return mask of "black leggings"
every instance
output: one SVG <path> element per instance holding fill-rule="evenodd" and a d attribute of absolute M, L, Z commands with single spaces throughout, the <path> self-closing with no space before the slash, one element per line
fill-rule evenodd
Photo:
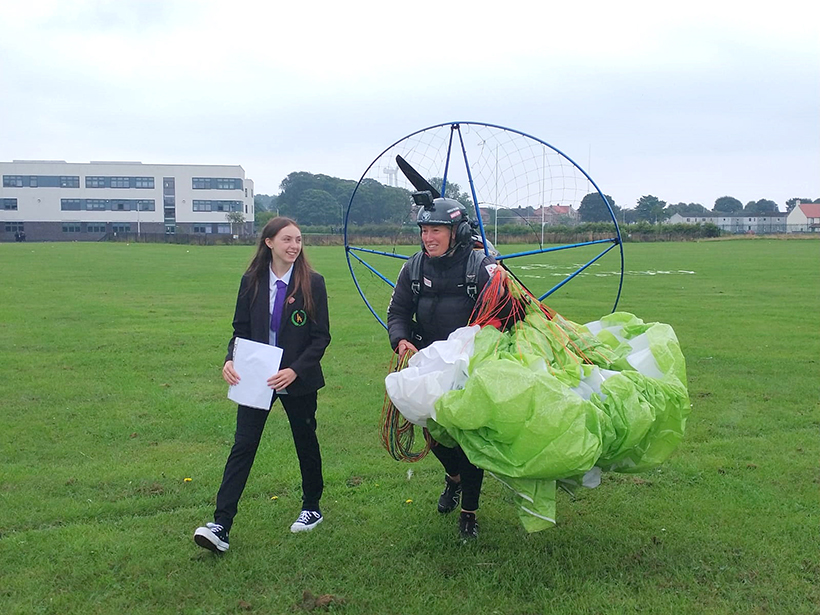
<path fill-rule="evenodd" d="M 222 482 L 216 498 L 215 522 L 229 530 L 237 511 L 238 503 L 246 484 L 269 412 L 240 405 L 238 407 L 235 440 L 224 469 Z M 274 395 L 272 406 L 278 397 L 281 401 L 288 417 L 301 470 L 303 496 L 302 509 L 319 511 L 319 502 L 323 489 L 322 464 L 317 436 L 315 415 L 317 404 L 317 392 L 299 396 L 285 395 Z"/>
<path fill-rule="evenodd" d="M 484 474 L 484 470 L 477 467 L 469 461 L 461 447 L 451 448 L 446 447 L 437 442 L 430 448 L 433 453 L 443 465 L 446 472 L 450 476 L 460 475 L 462 488 L 462 509 L 469 511 L 477 510 L 479 506 L 479 498 Z"/>

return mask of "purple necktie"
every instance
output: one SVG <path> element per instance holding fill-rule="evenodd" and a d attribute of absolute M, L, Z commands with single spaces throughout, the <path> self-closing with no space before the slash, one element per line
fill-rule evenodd
<path fill-rule="evenodd" d="M 282 280 L 276 280 L 276 291 L 272 313 L 271 312 L 270 328 L 274 333 L 278 333 L 279 325 L 282 318 L 283 310 L 287 288 L 287 286 Z"/>

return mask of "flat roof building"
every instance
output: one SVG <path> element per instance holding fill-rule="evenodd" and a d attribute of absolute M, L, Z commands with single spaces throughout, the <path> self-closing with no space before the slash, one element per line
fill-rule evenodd
<path fill-rule="evenodd" d="M 12 241 L 23 233 L 26 240 L 45 241 L 74 240 L 98 240 L 110 233 L 171 234 L 246 234 L 252 232 L 254 216 L 253 181 L 245 178 L 245 172 L 240 165 L 185 165 L 143 164 L 139 162 L 106 162 L 70 163 L 63 161 L 16 160 L 12 162 L 0 162 L 0 241 Z M 227 216 L 233 212 L 242 214 L 244 222 L 238 222 L 239 216 L 232 222 Z"/>

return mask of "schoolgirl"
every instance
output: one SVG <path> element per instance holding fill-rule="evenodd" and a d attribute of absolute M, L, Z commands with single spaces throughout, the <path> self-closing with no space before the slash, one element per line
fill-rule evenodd
<path fill-rule="evenodd" d="M 320 361 L 330 341 L 327 295 L 323 277 L 311 268 L 302 249 L 301 231 L 292 219 L 277 217 L 270 220 L 263 229 L 255 255 L 241 280 L 233 322 L 233 336 L 228 345 L 228 352 L 222 371 L 223 378 L 232 386 L 240 381 L 232 360 L 234 343 L 237 337 L 278 346 L 283 350 L 280 370 L 266 381 L 274 391 L 271 407 L 279 398 L 288 417 L 299 462 L 302 480 L 302 511 L 289 529 L 294 532 L 311 530 L 324 520 L 319 505 L 323 489 L 322 464 L 316 429 L 317 390 L 325 385 Z M 234 443 L 227 460 L 221 485 L 217 494 L 214 521 L 196 529 L 193 540 L 200 546 L 218 553 L 229 549 L 229 535 L 240 498 L 246 484 L 269 412 L 239 405 Z"/>

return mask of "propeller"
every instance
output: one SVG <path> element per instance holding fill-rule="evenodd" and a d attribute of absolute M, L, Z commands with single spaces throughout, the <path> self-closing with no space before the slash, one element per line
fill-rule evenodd
<path fill-rule="evenodd" d="M 413 186 L 419 191 L 430 191 L 434 199 L 441 196 L 438 190 L 434 187 L 420 174 L 404 159 L 400 155 L 396 155 L 396 161 L 398 166 Z"/>

